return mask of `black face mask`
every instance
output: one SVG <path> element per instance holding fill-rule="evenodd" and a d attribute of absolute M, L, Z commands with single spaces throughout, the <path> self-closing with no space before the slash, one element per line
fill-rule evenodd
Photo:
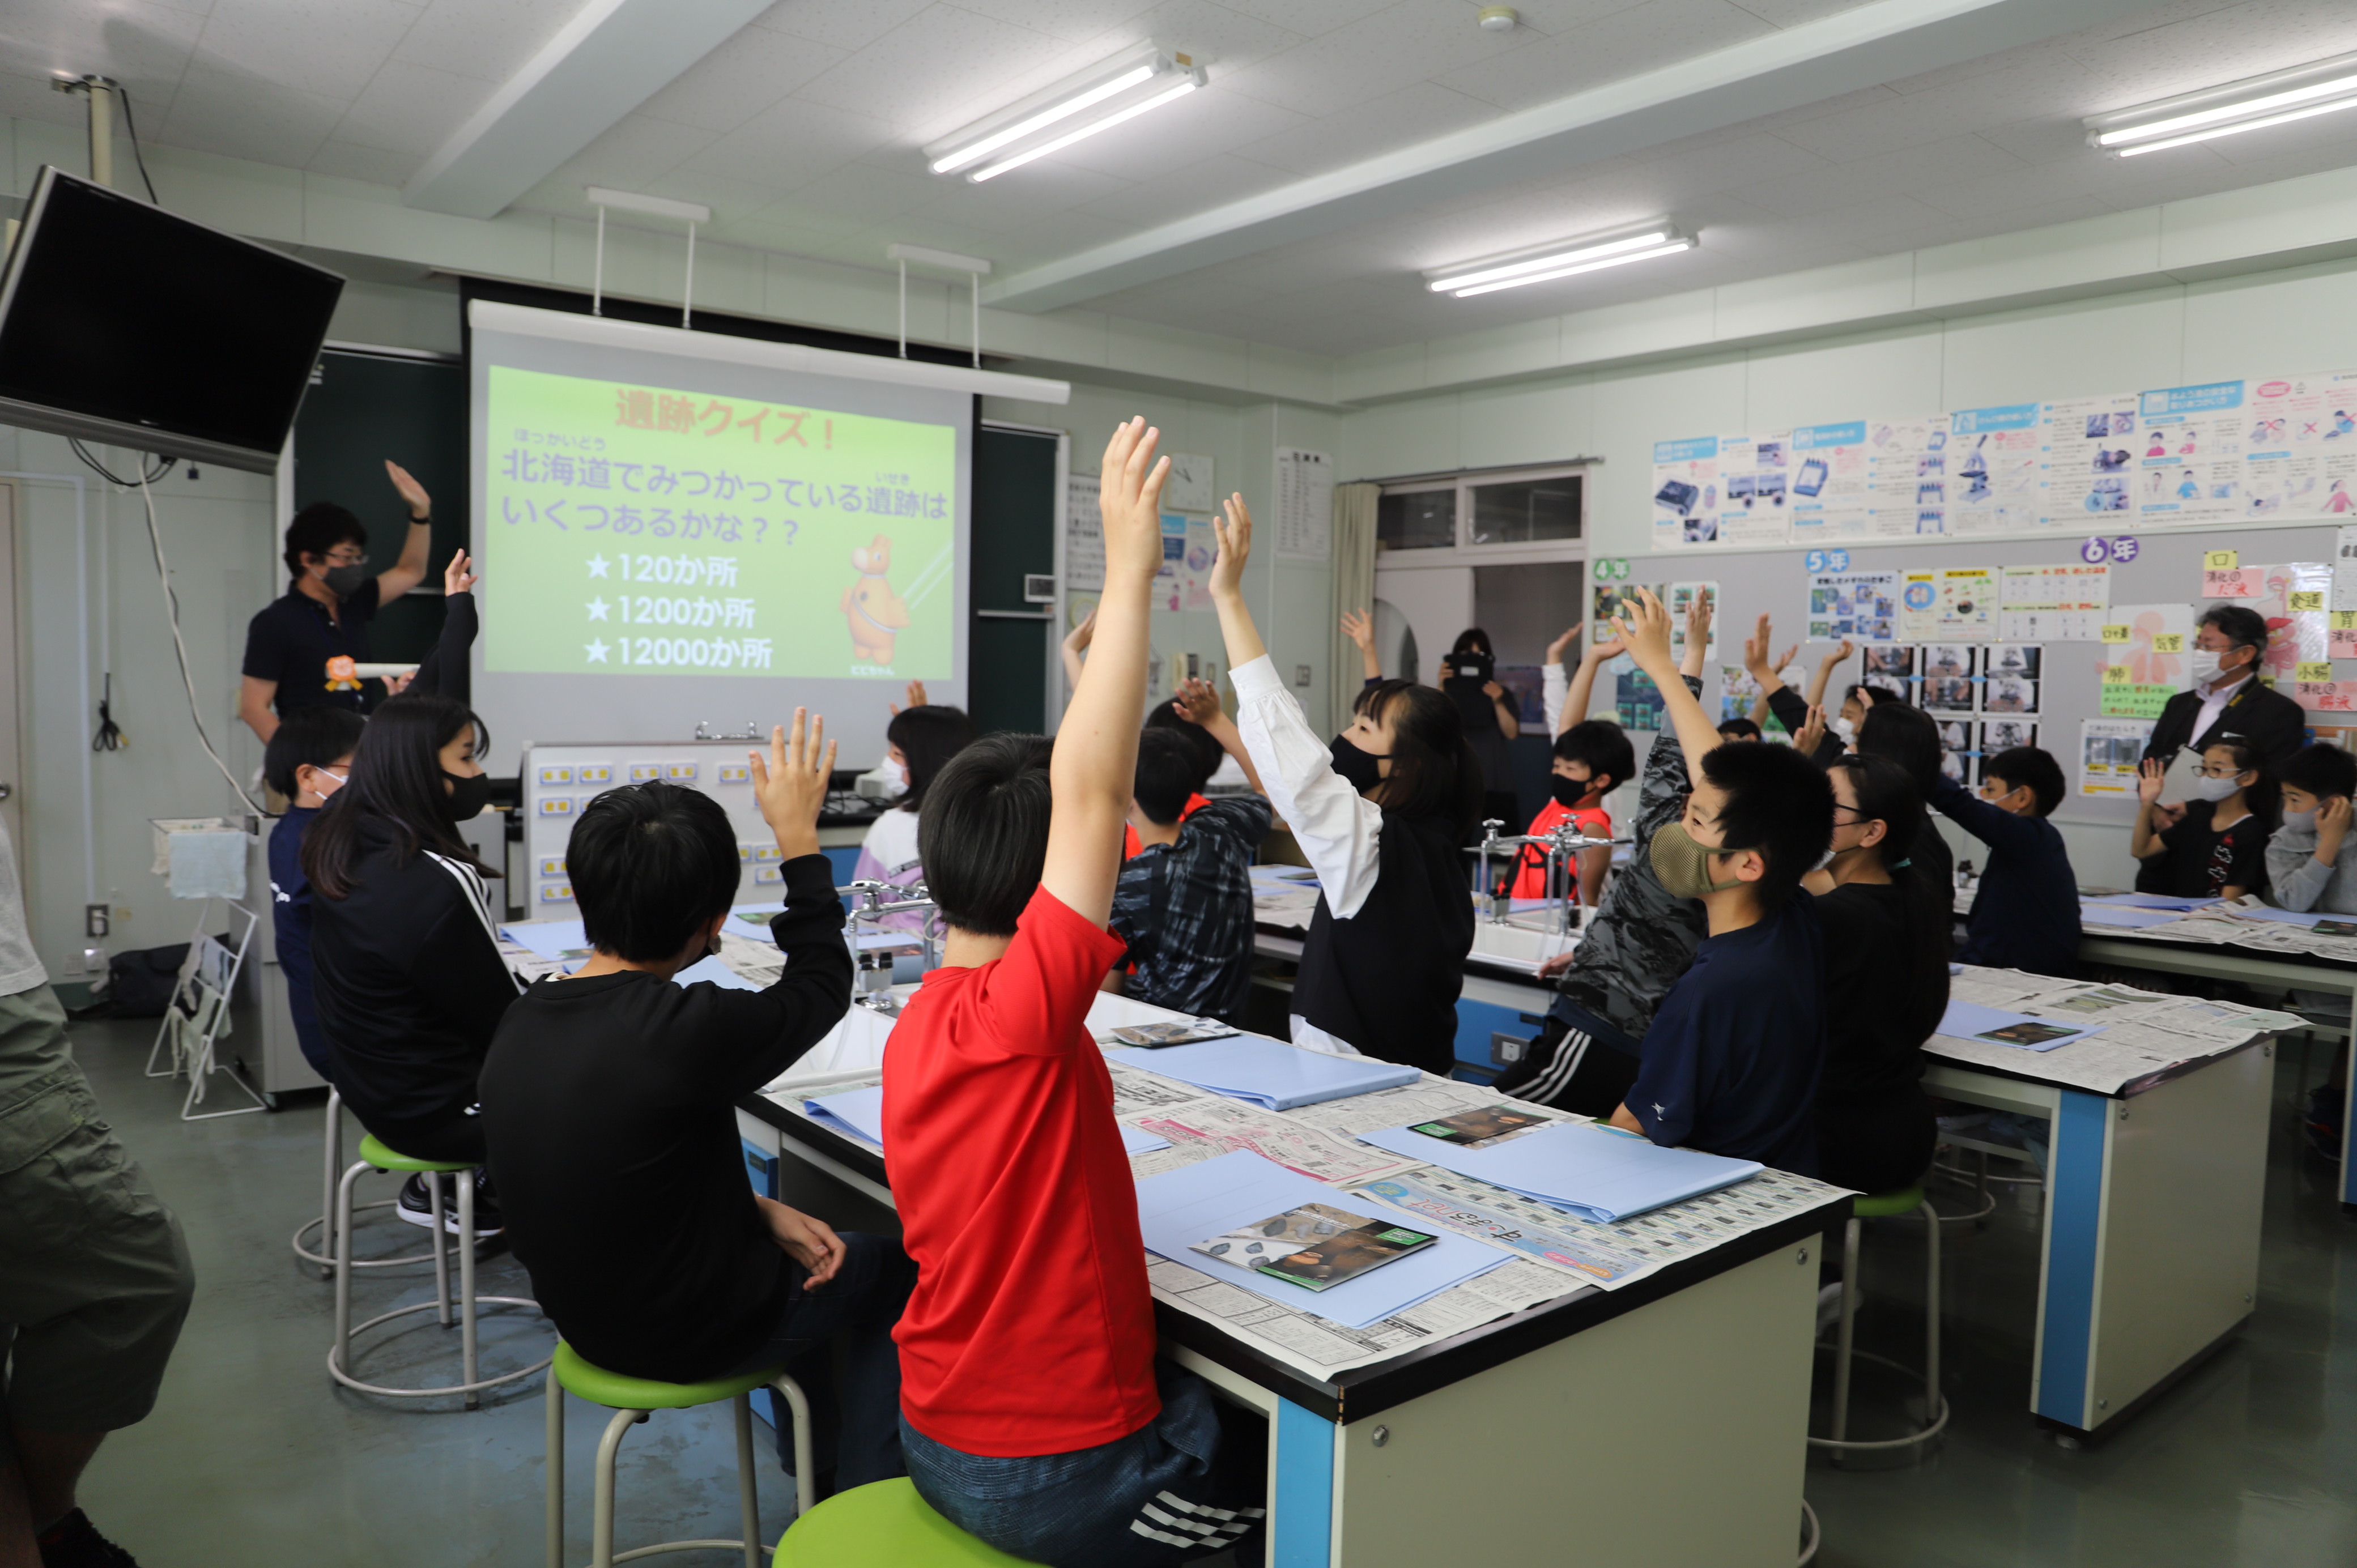
<path fill-rule="evenodd" d="M 488 805 L 491 789 L 491 779 L 486 773 L 465 778 L 446 771 L 441 774 L 451 787 L 444 803 L 445 817 L 454 825 L 469 821 L 478 816 Z"/>
<path fill-rule="evenodd" d="M 1552 795 L 1556 803 L 1567 809 L 1576 807 L 1594 788 L 1594 779 L 1576 779 L 1558 774 L 1550 774 L 1550 787 Z"/>
<path fill-rule="evenodd" d="M 331 566 L 323 577 L 324 585 L 339 600 L 348 598 L 358 592 L 370 579 L 371 573 L 365 564 Z"/>
<path fill-rule="evenodd" d="M 1336 736 L 1329 747 L 1334 771 L 1362 795 L 1381 781 L 1380 757 L 1364 751 L 1343 736 Z"/>

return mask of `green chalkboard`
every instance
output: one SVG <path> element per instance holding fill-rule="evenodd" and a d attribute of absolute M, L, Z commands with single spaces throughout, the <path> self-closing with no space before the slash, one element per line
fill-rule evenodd
<path fill-rule="evenodd" d="M 467 377 L 460 362 L 329 349 L 323 353 L 295 426 L 294 503 L 296 509 L 321 500 L 333 500 L 353 510 L 369 532 L 369 564 L 380 573 L 396 563 L 407 533 L 407 511 L 383 473 L 388 457 L 409 470 L 433 497 L 433 541 L 425 588 L 382 608 L 372 628 L 372 651 L 379 660 L 399 662 L 420 660 L 430 651 L 444 618 L 439 573 L 468 535 Z"/>
<path fill-rule="evenodd" d="M 1037 613 L 1041 607 L 1023 601 L 1023 575 L 1053 573 L 1056 493 L 1062 481 L 1057 437 L 983 425 L 976 431 L 970 543 L 972 609 Z M 978 729 L 1037 734 L 1045 731 L 1046 625 L 1040 621 L 1003 619 L 977 614 L 970 620 L 969 707 Z"/>

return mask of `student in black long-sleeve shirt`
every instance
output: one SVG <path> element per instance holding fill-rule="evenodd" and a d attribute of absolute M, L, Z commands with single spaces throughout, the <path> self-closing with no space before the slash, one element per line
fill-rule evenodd
<path fill-rule="evenodd" d="M 1989 859 L 1967 920 L 1967 939 L 1956 956 L 1962 962 L 2068 976 L 2075 959 L 2081 929 L 2076 880 L 2059 832 L 2046 818 L 2061 804 L 2065 786 L 2060 765 L 2040 747 L 2014 747 L 1985 762 L 1979 799 L 1968 794 L 1961 784 L 1942 775 L 1932 787 L 1931 804 L 1989 847 Z"/>
<path fill-rule="evenodd" d="M 475 1107 L 477 1075 L 495 1028 L 520 989 L 498 950 L 481 864 L 456 831 L 486 807 L 490 784 L 478 760 L 484 732 L 466 704 L 447 697 L 404 693 L 381 707 L 359 739 L 348 779 L 314 819 L 299 856 L 311 892 L 315 1003 L 336 1086 L 362 1126 L 396 1151 L 415 1158 L 479 1163 L 485 1151 Z M 432 1223 L 423 1182 L 412 1179 L 400 1198 L 399 1217 L 423 1226 Z M 479 1233 L 498 1229 L 496 1209 L 485 1200 L 475 1208 Z"/>
<path fill-rule="evenodd" d="M 482 1119 L 511 1244 L 532 1275 L 534 1295 L 571 1347 L 596 1365 L 631 1376 L 691 1382 L 828 1356 L 827 1339 L 845 1335 L 840 1487 L 899 1476 L 898 1356 L 889 1336 L 916 1273 L 899 1246 L 884 1237 L 845 1233 L 750 1190 L 738 1155 L 734 1103 L 771 1081 L 828 1034 L 848 1010 L 852 975 L 833 877 L 815 834 L 834 757 L 798 710 L 790 746 L 780 730 L 753 760 L 756 798 L 779 847 L 786 905 L 770 927 L 787 961 L 779 982 L 759 992 L 673 980 L 712 949 L 737 895 L 740 872 L 735 832 L 718 804 L 695 789 L 658 782 L 608 790 L 583 811 L 569 837 L 567 867 L 594 957 L 571 977 L 540 979 L 505 1015 L 481 1075 Z"/>

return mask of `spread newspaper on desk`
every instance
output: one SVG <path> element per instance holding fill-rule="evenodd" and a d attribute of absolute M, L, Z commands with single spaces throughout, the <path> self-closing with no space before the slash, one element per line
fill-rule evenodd
<path fill-rule="evenodd" d="M 1472 1238 L 1514 1255 L 1504 1265 L 1457 1284 L 1391 1317 L 1355 1328 L 1318 1316 L 1313 1303 L 1289 1304 L 1253 1294 L 1181 1261 L 1145 1255 L 1155 1298 L 1221 1328 L 1261 1354 L 1320 1381 L 1587 1288 L 1615 1289 L 1827 1201 L 1843 1190 L 1808 1178 L 1769 1170 L 1743 1183 L 1609 1225 L 1594 1223 L 1476 1180 L 1394 1155 L 1356 1140 L 1356 1133 L 1506 1105 L 1546 1121 L 1572 1120 L 1560 1112 L 1501 1096 L 1495 1090 L 1426 1075 L 1417 1083 L 1280 1112 L 1225 1098 L 1122 1062 L 1109 1062 L 1117 1122 L 1168 1140 L 1171 1146 L 1131 1156 L 1132 1176 L 1143 1178 L 1244 1149 L 1329 1185 L 1344 1205 L 1361 1212 L 1400 1213 L 1405 1223 Z M 878 1071 L 827 1075 L 824 1092 L 837 1093 L 881 1083 Z M 782 1082 L 767 1092 L 773 1102 L 806 1119 L 804 1090 Z"/>
<path fill-rule="evenodd" d="M 2200 998 L 2161 994 L 2115 983 L 2063 980 L 2016 971 L 1964 966 L 1951 980 L 1951 999 L 2057 1021 L 2076 1027 L 2099 1027 L 2102 1031 L 2039 1053 L 1986 1041 L 1935 1034 L 1925 1045 L 1926 1052 L 1943 1060 L 2007 1071 L 2091 1092 L 2114 1096 L 2158 1079 L 2174 1068 L 2233 1050 L 2271 1031 L 2302 1026 L 2293 1015 Z"/>
<path fill-rule="evenodd" d="M 2328 913 L 2303 913 L 2274 908 L 2254 894 L 2233 903 L 2217 903 L 2182 912 L 2158 908 L 2142 908 L 2093 895 L 2082 899 L 2083 931 L 2089 936 L 2206 946 L 2232 946 L 2294 958 L 2316 958 L 2357 964 L 2357 937 L 2345 929 L 2352 922 Z"/>

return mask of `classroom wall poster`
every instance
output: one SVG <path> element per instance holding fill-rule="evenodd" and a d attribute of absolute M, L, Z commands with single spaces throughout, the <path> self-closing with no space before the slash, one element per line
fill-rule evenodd
<path fill-rule="evenodd" d="M 1996 635 L 1997 583 L 1995 569 L 1984 567 L 1950 567 L 1905 571 L 1902 575 L 1900 639 L 1909 641 L 1978 640 Z"/>
<path fill-rule="evenodd" d="M 1274 450 L 1276 467 L 1275 521 L 1275 554 L 1278 558 L 1325 561 L 1331 555 L 1334 463 L 1329 453 L 1279 446 Z"/>
<path fill-rule="evenodd" d="M 1900 572 L 1883 571 L 1811 575 L 1807 640 L 1834 641 L 1847 639 L 1858 641 L 1889 642 L 1897 639 Z"/>
<path fill-rule="evenodd" d="M 2330 608 L 2337 611 L 2357 611 L 2357 527 L 2343 526 L 2336 531 Z"/>
<path fill-rule="evenodd" d="M 2357 371 L 2328 371 L 2249 382 L 2249 418 L 2245 439 L 2244 512 L 2245 516 L 2342 514 L 2357 503 Z"/>
<path fill-rule="evenodd" d="M 1799 427 L 1791 433 L 1791 528 L 1795 543 L 1866 536 L 1870 514 L 1870 465 L 1863 419 L 1842 424 Z"/>
<path fill-rule="evenodd" d="M 2007 640 L 2097 641 L 2109 601 L 2109 565 L 2070 563 L 2005 566 L 2001 588 L 2000 636 Z"/>
<path fill-rule="evenodd" d="M 1104 562 L 1100 509 L 1100 476 L 1073 473 L 1067 476 L 1067 510 L 1064 584 L 1069 590 L 1100 592 L 1103 582 Z"/>
<path fill-rule="evenodd" d="M 1876 538 L 1894 539 L 1937 535 L 1945 532 L 1949 419 L 1943 415 L 1868 421 L 1868 443 L 1871 452 L 1869 533 Z"/>
<path fill-rule="evenodd" d="M 1719 485 L 1718 440 L 1715 435 L 1656 442 L 1653 448 L 1652 517 L 1655 550 L 1715 543 L 1717 538 L 1717 513 Z"/>
<path fill-rule="evenodd" d="M 2138 765 L 2155 725 L 2152 721 L 2106 717 L 2082 721 L 2080 728 L 2078 793 L 2082 796 L 2132 800 L 2136 797 Z"/>
<path fill-rule="evenodd" d="M 1213 608 L 1210 588 L 1211 567 L 1216 557 L 1217 541 L 1211 521 L 1207 518 L 1189 518 L 1187 522 L 1186 552 L 1181 571 L 1182 607 L 1189 611 L 1208 611 Z"/>
<path fill-rule="evenodd" d="M 1186 590 L 1184 582 L 1188 519 L 1175 514 L 1162 514 L 1159 521 L 1162 557 L 1152 588 L 1152 604 L 1155 608 L 1179 611 L 1183 607 Z"/>
<path fill-rule="evenodd" d="M 2046 522 L 2058 527 L 2084 520 L 2097 526 L 2133 523 L 2137 402 L 2136 393 L 2114 393 L 2047 403 L 2040 460 L 2041 510 Z"/>
<path fill-rule="evenodd" d="M 1607 667 L 1613 672 L 1615 682 L 1615 704 L 1617 720 L 1624 730 L 1660 731 L 1665 703 L 1660 690 L 1650 675 L 1637 666 L 1631 655 L 1623 653 L 1609 660 Z"/>
<path fill-rule="evenodd" d="M 2107 613 L 2103 631 L 2104 656 L 2100 671 L 2100 713 L 2109 719 L 2156 719 L 2169 698 L 2190 683 L 2194 620 L 2193 607 L 2182 603 L 2115 606 Z"/>
<path fill-rule="evenodd" d="M 2239 601 L 2258 612 L 2269 629 L 2269 643 L 2261 663 L 2262 677 L 2298 697 L 2293 684 L 2300 678 L 2300 665 L 2313 665 L 2329 660 L 2329 603 L 2330 593 L 2331 568 L 2321 563 L 2291 563 L 2259 566 L 2260 593 Z"/>
<path fill-rule="evenodd" d="M 1786 436 L 1781 433 L 1758 435 L 1720 436 L 1717 441 L 1721 486 L 1717 533 L 1719 542 L 1728 544 L 1773 544 L 1788 542 L 1792 537 Z"/>
<path fill-rule="evenodd" d="M 1952 534 L 2016 532 L 2041 526 L 2044 521 L 2040 485 L 2043 404 L 2031 403 L 1952 413 L 1949 418 L 1946 532 Z"/>
<path fill-rule="evenodd" d="M 1671 614 L 1673 651 L 1682 661 L 1687 647 L 1687 617 L 1696 594 L 1706 595 L 1715 612 L 1719 598 L 1719 584 L 1715 580 L 1672 582 L 1664 601 Z M 1717 620 L 1715 613 L 1705 651 L 1706 660 L 1717 660 L 1718 649 Z"/>
<path fill-rule="evenodd" d="M 1641 586 L 1660 597 L 1663 592 L 1663 585 L 1617 582 L 1593 585 L 1588 626 L 1589 641 L 1596 643 L 1610 641 L 1618 634 L 1611 623 L 1613 618 L 1638 604 L 1638 590 Z"/>
<path fill-rule="evenodd" d="M 2140 394 L 2136 494 L 2137 515 L 2146 523 L 2161 524 L 2209 522 L 2241 517 L 2243 472 L 2247 444 L 2244 382 L 2239 380 L 2148 391 Z"/>

